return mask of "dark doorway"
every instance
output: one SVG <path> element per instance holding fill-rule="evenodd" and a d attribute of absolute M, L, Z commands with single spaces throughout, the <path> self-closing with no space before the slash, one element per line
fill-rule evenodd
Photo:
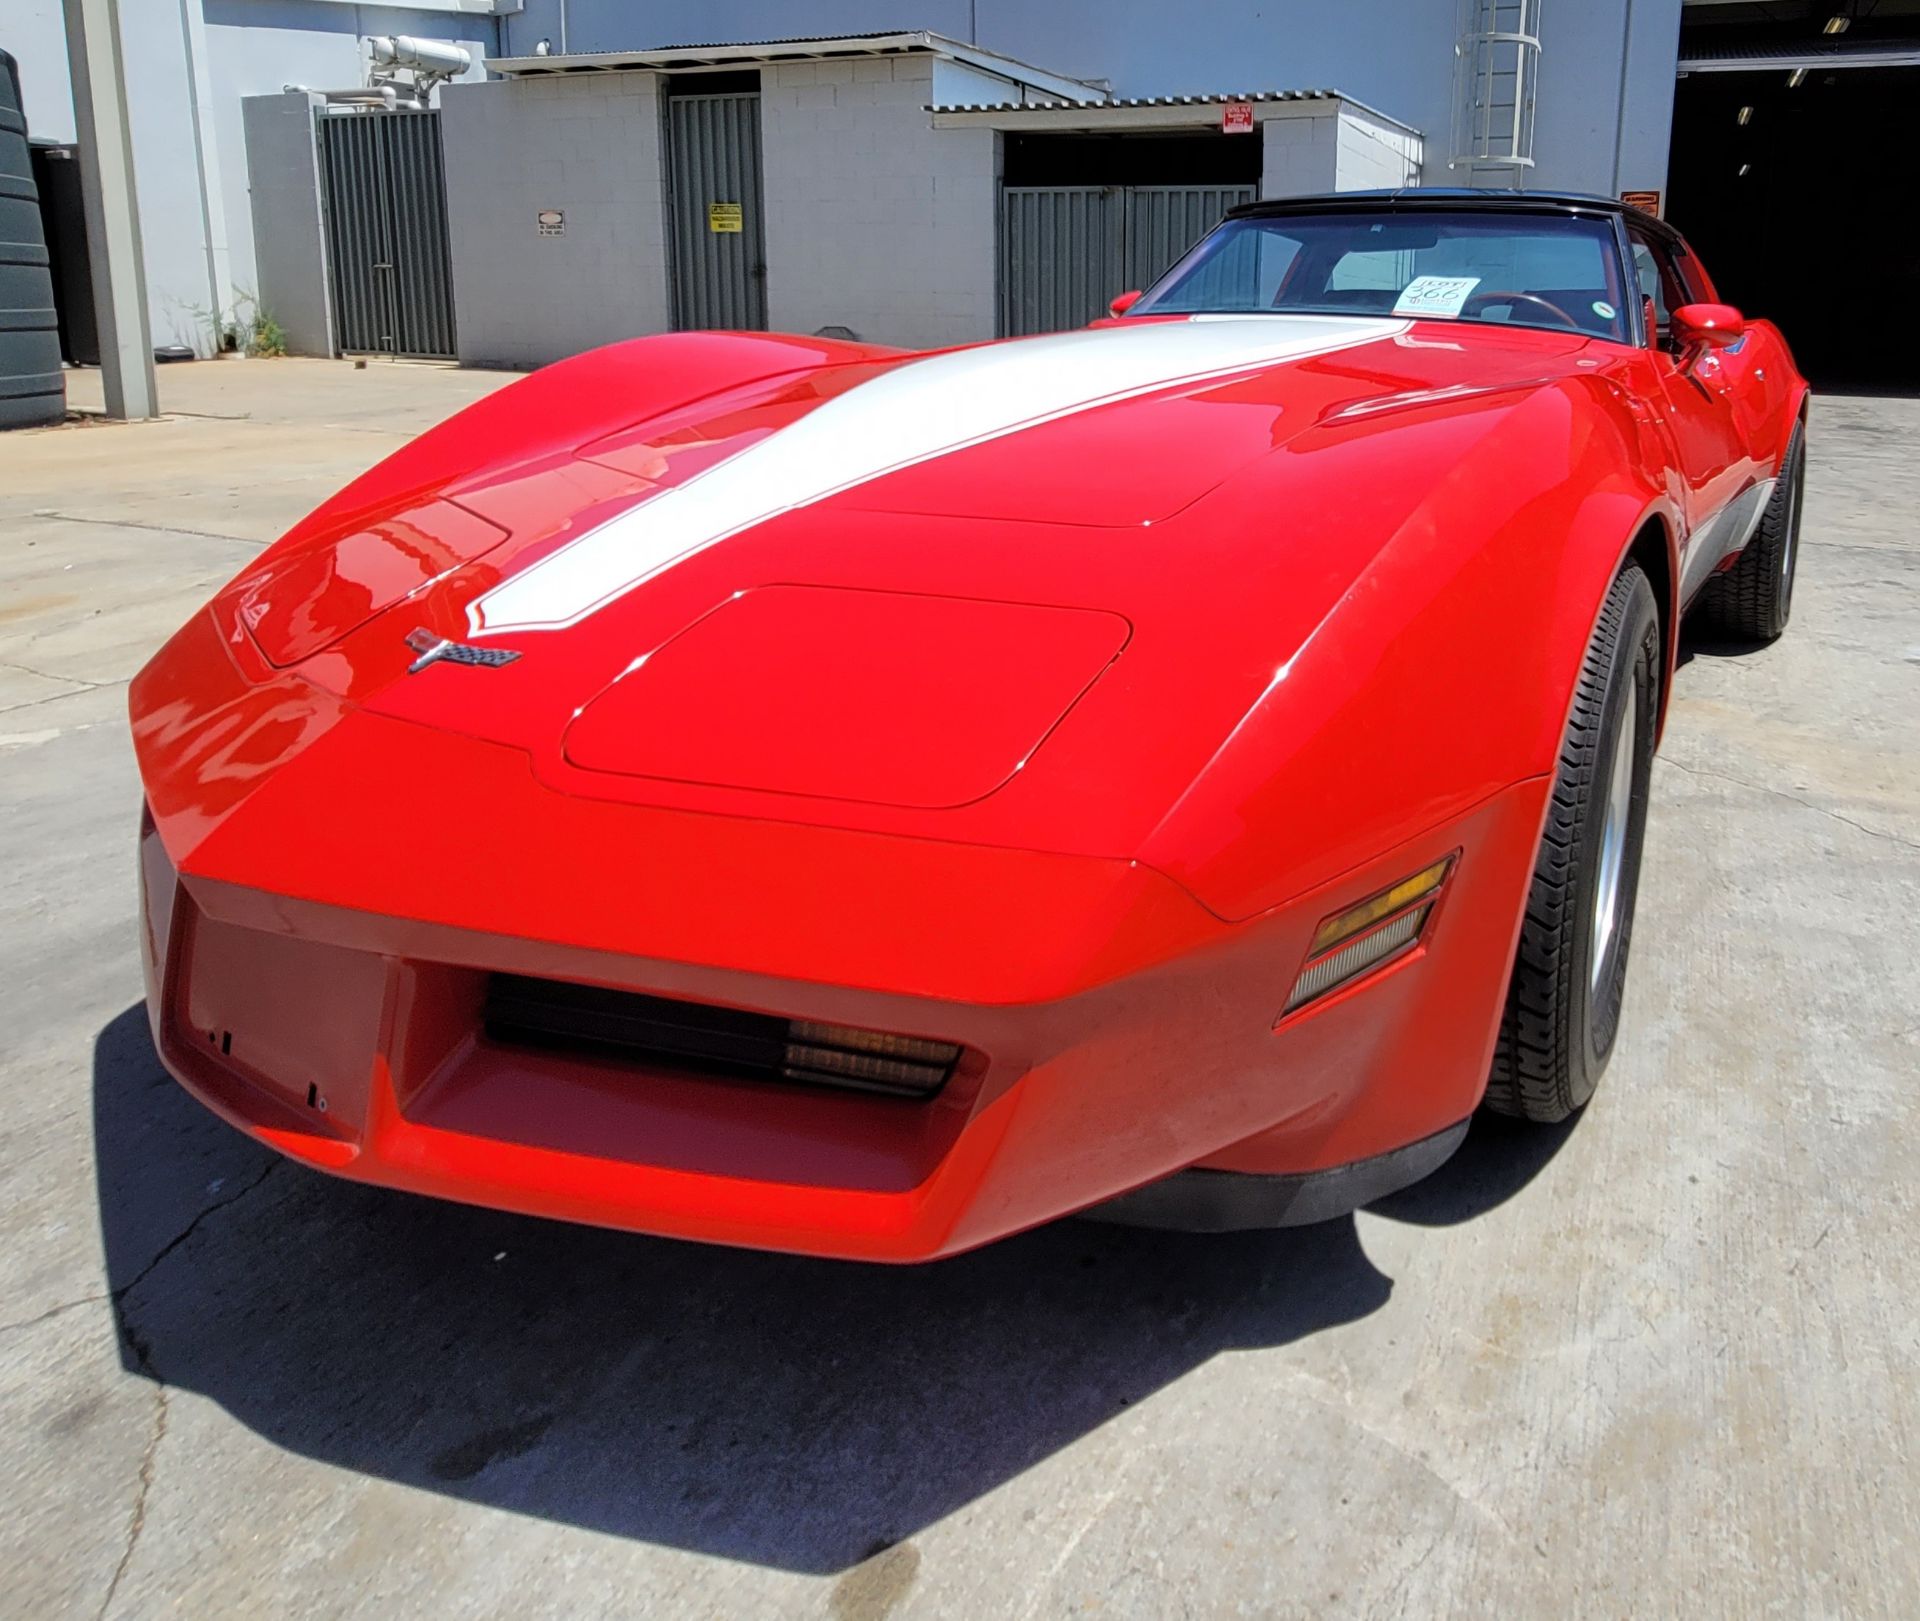
<path fill-rule="evenodd" d="M 1913 103 L 1920 90 L 1920 67 L 1861 66 L 1808 68 L 1796 84 L 1789 69 L 1688 74 L 1677 85 L 1667 215 L 1695 245 L 1726 301 L 1780 325 L 1801 368 L 1819 389 L 1920 392 L 1920 335 L 1904 314 L 1920 303 L 1920 240 L 1910 216 L 1920 163 L 1913 137 Z"/>
<path fill-rule="evenodd" d="M 1003 180 L 1010 186 L 1207 185 L 1257 187 L 1261 177 L 1263 147 L 1259 133 L 1229 136 L 1207 131 L 1177 131 L 1161 133 L 1010 133 L 1005 137 Z"/>

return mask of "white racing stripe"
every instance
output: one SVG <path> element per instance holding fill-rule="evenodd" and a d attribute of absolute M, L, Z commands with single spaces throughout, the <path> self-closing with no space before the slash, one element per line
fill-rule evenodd
<path fill-rule="evenodd" d="M 1118 400 L 1317 355 L 1399 334 L 1410 324 L 1402 320 L 1257 315 L 1124 325 L 991 345 L 909 361 L 822 403 L 802 418 L 682 484 L 652 495 L 573 540 L 476 599 L 467 612 L 475 635 L 562 628 L 581 620 L 686 557 L 779 515 L 927 460 Z"/>

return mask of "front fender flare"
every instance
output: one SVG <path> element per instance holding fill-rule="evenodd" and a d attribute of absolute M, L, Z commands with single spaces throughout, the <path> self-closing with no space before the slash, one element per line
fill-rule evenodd
<path fill-rule="evenodd" d="M 1138 854 L 1224 918 L 1237 921 L 1269 910 L 1470 809 L 1513 783 L 1553 771 L 1582 658 L 1607 589 L 1636 546 L 1657 544 L 1664 564 L 1669 669 L 1674 645 L 1673 582 L 1678 514 L 1641 465 L 1631 422 L 1586 389 L 1548 390 L 1439 480 L 1268 687 Z"/>

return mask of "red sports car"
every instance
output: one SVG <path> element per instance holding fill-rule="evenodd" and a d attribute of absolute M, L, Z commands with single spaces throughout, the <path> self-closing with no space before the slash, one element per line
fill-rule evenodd
<path fill-rule="evenodd" d="M 222 1117 L 306 1164 L 384 1185 L 525 1212 L 726 1243 L 889 1261 L 939 1257 L 1075 1211 L 1215 1229 L 1339 1215 L 1433 1170 L 1481 1107 L 1552 1122 L 1587 1101 L 1617 1036 L 1654 746 L 1687 609 L 1740 639 L 1778 635 L 1792 594 L 1807 391 L 1778 332 L 1725 306 L 1678 234 L 1602 199 L 1426 191 L 1261 203 L 1237 209 L 1153 287 L 1089 330 L 925 354 L 763 332 L 648 336 L 552 365 L 458 414 L 355 481 L 245 568 L 133 682 L 130 708 L 148 806 L 141 842 L 149 1010 L 167 1067 Z"/>

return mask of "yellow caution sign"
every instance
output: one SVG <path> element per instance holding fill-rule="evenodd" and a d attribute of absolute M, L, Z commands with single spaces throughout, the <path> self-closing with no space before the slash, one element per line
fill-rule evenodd
<path fill-rule="evenodd" d="M 740 233 L 743 229 L 742 205 L 736 202 L 710 202 L 708 212 L 709 232 L 718 233 Z"/>

